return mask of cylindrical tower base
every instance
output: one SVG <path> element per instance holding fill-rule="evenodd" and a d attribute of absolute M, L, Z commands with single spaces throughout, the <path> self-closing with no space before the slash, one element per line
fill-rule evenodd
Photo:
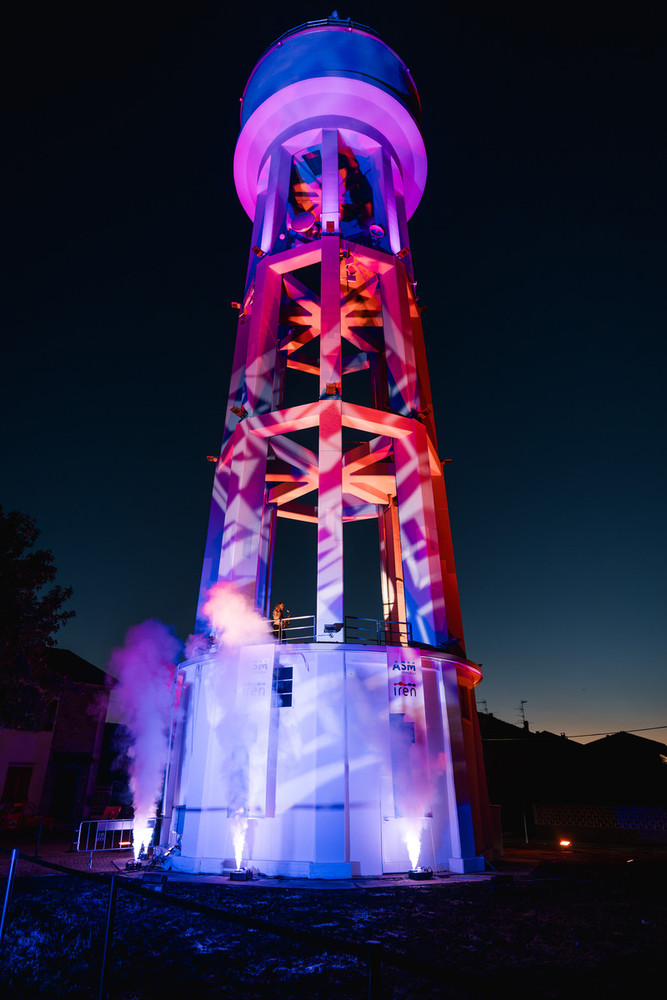
<path fill-rule="evenodd" d="M 484 821 L 474 786 L 468 785 L 467 768 L 453 766 L 468 755 L 474 743 L 471 690 L 479 675 L 474 665 L 436 652 L 411 648 L 318 643 L 286 645 L 271 644 L 220 651 L 183 665 L 183 714 L 175 745 L 176 772 L 172 772 L 170 842 L 180 841 L 180 856 L 173 858 L 173 867 L 181 871 L 222 873 L 227 868 L 255 867 L 267 875 L 336 878 L 404 872 L 418 865 L 459 872 L 483 870 L 484 862 L 476 845 L 475 826 Z"/>

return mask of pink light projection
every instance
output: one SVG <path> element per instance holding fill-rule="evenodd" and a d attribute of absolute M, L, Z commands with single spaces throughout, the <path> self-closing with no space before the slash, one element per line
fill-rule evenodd
<path fill-rule="evenodd" d="M 402 167 L 401 176 L 406 185 L 404 193 L 406 217 L 411 218 L 419 203 L 426 183 L 427 161 L 423 141 L 417 125 L 405 107 L 389 94 L 368 83 L 358 80 L 327 76 L 299 82 L 283 88 L 263 103 L 246 122 L 237 146 L 234 164 L 234 174 L 238 195 L 245 210 L 251 218 L 255 218 L 261 170 L 267 148 L 273 144 L 275 137 L 315 116 L 321 128 L 331 123 L 336 127 L 352 126 L 358 122 L 364 122 L 364 132 L 379 132 Z"/>
<path fill-rule="evenodd" d="M 184 702 L 170 773 L 171 841 L 180 841 L 182 870 L 216 870 L 246 861 L 269 872 L 339 877 L 404 870 L 418 863 L 460 871 L 479 870 L 492 837 L 473 691 L 482 673 L 466 659 L 442 467 L 436 438 L 420 311 L 415 297 L 407 219 L 417 208 L 426 180 L 426 162 L 416 89 L 400 58 L 371 32 L 328 20 L 299 28 L 265 53 L 246 87 L 234 169 L 237 192 L 253 223 L 246 286 L 240 308 L 223 446 L 217 461 L 199 604 L 199 631 L 211 632 L 211 609 L 220 595 L 238 595 L 238 613 L 270 618 L 275 541 L 286 519 L 316 530 L 315 583 L 309 630 L 290 621 L 282 635 L 205 646 L 182 667 Z M 369 633 L 361 631 L 344 595 L 345 522 L 377 522 L 382 615 Z M 374 82 L 359 68 L 372 64 Z"/>

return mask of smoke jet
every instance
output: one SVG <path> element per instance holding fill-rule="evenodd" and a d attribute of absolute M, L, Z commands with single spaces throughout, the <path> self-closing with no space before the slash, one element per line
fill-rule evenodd
<path fill-rule="evenodd" d="M 176 663 L 181 654 L 182 645 L 172 629 L 157 620 L 149 620 L 130 628 L 126 634 L 124 647 L 113 651 L 109 664 L 119 680 L 115 693 L 120 711 L 132 737 L 132 745 L 130 749 L 130 784 L 134 808 L 134 850 L 136 859 L 142 847 L 148 848 L 153 831 L 148 824 L 155 815 L 156 803 L 161 791 L 168 750 L 168 731 L 172 702 L 172 690 Z"/>

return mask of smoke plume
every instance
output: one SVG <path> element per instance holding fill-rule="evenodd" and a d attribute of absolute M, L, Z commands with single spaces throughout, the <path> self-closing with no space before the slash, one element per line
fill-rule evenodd
<path fill-rule="evenodd" d="M 155 815 L 156 803 L 161 791 L 168 750 L 168 731 L 172 702 L 172 688 L 176 663 L 181 653 L 181 643 L 172 630 L 157 620 L 148 620 L 127 630 L 124 647 L 113 651 L 109 664 L 119 680 L 115 691 L 118 707 L 132 736 L 130 780 L 135 815 L 134 830 L 135 856 L 143 844 L 147 847 L 153 832 L 149 829 L 149 822 Z"/>
<path fill-rule="evenodd" d="M 207 600 L 202 609 L 212 626 L 218 640 L 223 645 L 233 647 L 263 643 L 270 640 L 269 627 L 263 618 L 257 613 L 250 600 L 236 590 L 234 584 L 221 581 L 211 587 L 207 595 Z"/>

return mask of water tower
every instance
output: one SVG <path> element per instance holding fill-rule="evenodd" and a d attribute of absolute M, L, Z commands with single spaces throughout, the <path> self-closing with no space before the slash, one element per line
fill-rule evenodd
<path fill-rule="evenodd" d="M 201 589 L 199 630 L 208 629 L 200 610 L 211 586 L 223 580 L 269 619 L 276 538 L 287 521 L 299 522 L 312 543 L 292 552 L 297 562 L 314 553 L 312 607 L 260 642 L 215 648 L 183 664 L 180 679 L 180 710 L 168 775 L 165 840 L 180 840 L 180 870 L 218 872 L 241 861 L 270 874 L 316 877 L 345 877 L 405 871 L 418 865 L 463 872 L 480 870 L 490 841 L 489 814 L 474 692 L 482 673 L 465 654 L 442 465 L 437 443 L 420 312 L 416 297 L 407 224 L 425 189 L 427 161 L 420 126 L 420 103 L 411 75 L 398 56 L 369 29 L 334 16 L 287 32 L 258 61 L 243 94 L 234 172 L 238 195 L 253 224 L 245 291 L 241 300 L 223 443 L 216 470 Z M 343 565 L 356 554 L 345 550 L 343 525 L 362 519 L 377 524 L 380 605 L 375 619 L 362 618 L 345 602 Z"/>

